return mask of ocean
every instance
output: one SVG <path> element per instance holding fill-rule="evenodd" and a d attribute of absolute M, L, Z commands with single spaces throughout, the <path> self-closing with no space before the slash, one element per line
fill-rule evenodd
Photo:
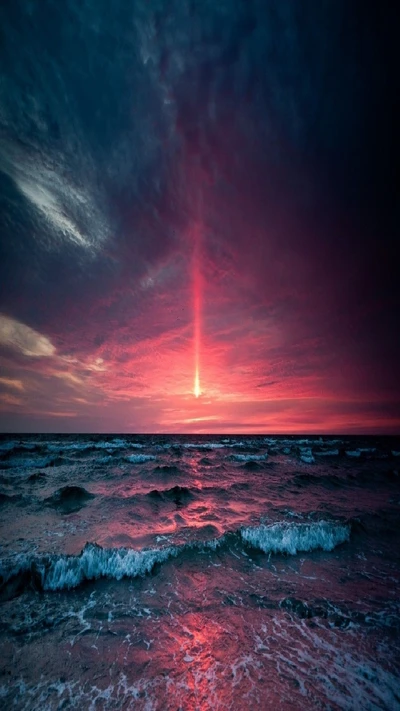
<path fill-rule="evenodd" d="M 314 709 L 368 711 L 400 708 L 400 439 L 380 437 L 85 435 L 4 435 L 0 437 L 0 707 L 6 709 L 120 709 L 182 711 L 273 709 L 286 711 Z"/>

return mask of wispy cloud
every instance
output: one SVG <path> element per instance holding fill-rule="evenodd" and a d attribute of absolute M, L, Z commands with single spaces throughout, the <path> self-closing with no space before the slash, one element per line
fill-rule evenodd
<path fill-rule="evenodd" d="M 31 357 L 48 357 L 53 356 L 56 352 L 55 346 L 51 343 L 50 339 L 26 325 L 8 317 L 0 315 L 0 344 L 10 347 L 22 353 L 23 355 Z"/>
<path fill-rule="evenodd" d="M 52 248 L 57 248 L 65 241 L 69 241 L 89 252 L 96 252 L 109 235 L 109 228 L 103 210 L 99 208 L 100 197 L 97 189 L 92 186 L 88 177 L 83 185 L 73 184 L 68 176 L 68 171 L 59 155 L 46 154 L 35 146 L 20 145 L 10 139 L 8 143 L 0 141 L 0 169 L 10 177 L 37 214 L 39 221 L 39 234 L 47 235 L 47 245 Z M 40 231 L 40 217 L 44 222 Z"/>
<path fill-rule="evenodd" d="M 0 385 L 3 385 L 9 388 L 17 390 L 22 391 L 24 390 L 24 386 L 21 380 L 4 377 L 0 377 Z"/>

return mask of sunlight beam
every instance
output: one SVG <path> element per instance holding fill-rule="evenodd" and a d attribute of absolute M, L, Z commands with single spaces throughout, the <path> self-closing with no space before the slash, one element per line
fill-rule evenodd
<path fill-rule="evenodd" d="M 200 257 L 200 246 L 201 230 L 200 223 L 196 222 L 193 232 L 194 241 L 193 258 L 193 287 L 194 327 L 194 388 L 193 392 L 197 399 L 201 394 L 200 377 L 200 362 L 201 340 L 201 280 Z"/>

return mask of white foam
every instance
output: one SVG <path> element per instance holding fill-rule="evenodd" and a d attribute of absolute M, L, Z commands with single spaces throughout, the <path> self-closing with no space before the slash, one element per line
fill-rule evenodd
<path fill-rule="evenodd" d="M 346 455 L 350 457 L 356 458 L 360 457 L 361 452 L 360 449 L 355 449 L 357 450 L 346 450 Z"/>
<path fill-rule="evenodd" d="M 227 445 L 219 442 L 210 442 L 208 443 L 185 443 L 182 445 L 184 448 L 191 449 L 218 449 L 225 448 L 226 446 Z"/>
<path fill-rule="evenodd" d="M 69 442 L 57 441 L 56 443 L 48 444 L 47 449 L 51 451 L 69 450 L 74 451 L 84 451 L 90 449 L 110 450 L 111 449 L 120 449 L 128 446 L 127 442 L 125 440 L 118 439 L 110 441 L 101 441 Z M 130 447 L 136 447 L 136 444 L 129 444 Z"/>
<path fill-rule="evenodd" d="M 193 541 L 179 545 L 160 548 L 138 550 L 129 548 L 103 548 L 95 543 L 87 543 L 79 555 L 47 555 L 40 557 L 34 557 L 21 554 L 15 556 L 11 559 L 0 561 L 0 575 L 5 584 L 16 575 L 30 571 L 37 576 L 43 590 L 55 590 L 72 589 L 87 581 L 105 578 L 120 580 L 125 577 L 132 578 L 143 576 L 150 572 L 157 563 L 162 563 L 177 556 L 184 550 L 215 550 L 223 543 L 224 537 L 203 541 Z"/>
<path fill-rule="evenodd" d="M 290 523 L 284 522 L 241 529 L 240 533 L 243 540 L 266 553 L 285 553 L 293 555 L 300 551 L 304 552 L 319 549 L 330 551 L 338 545 L 350 539 L 350 526 L 322 520 L 314 523 Z"/>
<path fill-rule="evenodd" d="M 134 454 L 126 456 L 126 460 L 130 462 L 131 463 L 144 463 L 148 461 L 154 460 L 157 458 L 153 455 L 139 454 Z"/>
<path fill-rule="evenodd" d="M 300 460 L 305 463 L 310 464 L 314 463 L 315 461 L 315 460 L 312 454 L 303 454 L 300 456 Z"/>
<path fill-rule="evenodd" d="M 265 453 L 263 454 L 234 454 L 233 456 L 235 460 L 240 461 L 250 462 L 253 461 L 263 461 L 267 460 L 269 454 Z"/>
<path fill-rule="evenodd" d="M 128 446 L 127 440 L 119 439 L 115 439 L 111 441 L 103 441 L 105 442 L 100 441 L 96 442 L 92 445 L 97 449 L 119 449 Z M 136 444 L 129 443 L 129 448 L 130 447 L 136 447 Z"/>
<path fill-rule="evenodd" d="M 300 456 L 300 460 L 305 463 L 310 464 L 314 463 L 314 459 L 311 448 L 309 447 L 301 447 L 299 448 Z"/>
<path fill-rule="evenodd" d="M 59 556 L 52 558 L 45 558 L 36 562 L 35 568 L 41 579 L 43 590 L 52 590 L 71 589 L 76 587 L 86 580 L 93 580 L 105 577 L 120 580 L 124 577 L 133 577 L 142 576 L 151 571 L 156 563 L 160 563 L 172 557 L 177 555 L 179 549 L 172 547 L 161 549 L 138 550 L 124 548 L 116 549 L 104 549 L 96 544 L 88 543 L 79 556 Z"/>

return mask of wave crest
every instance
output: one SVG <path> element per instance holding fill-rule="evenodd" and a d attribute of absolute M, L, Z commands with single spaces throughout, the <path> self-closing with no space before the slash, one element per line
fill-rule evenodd
<path fill-rule="evenodd" d="M 248 544 L 266 553 L 286 553 L 294 555 L 299 551 L 310 551 L 320 548 L 329 552 L 336 546 L 349 540 L 351 527 L 349 524 L 339 524 L 334 522 L 320 521 L 319 522 L 295 524 L 284 522 L 240 529 L 209 540 L 196 540 L 166 547 L 139 550 L 128 548 L 103 548 L 95 543 L 87 543 L 79 555 L 55 554 L 39 556 L 18 555 L 11 559 L 0 561 L 0 595 L 3 599 L 18 594 L 28 587 L 32 589 L 52 591 L 73 589 L 85 582 L 106 578 L 118 580 L 143 576 L 151 572 L 156 564 L 161 564 L 188 551 L 213 551 L 224 546 Z"/>
<path fill-rule="evenodd" d="M 244 541 L 254 547 L 266 553 L 283 553 L 294 555 L 298 552 L 307 552 L 319 549 L 330 551 L 338 545 L 349 540 L 350 536 L 351 526 L 347 524 L 340 524 L 323 520 L 312 523 L 291 523 L 283 522 L 267 525 L 263 524 L 256 527 L 241 528 L 241 536 Z"/>

